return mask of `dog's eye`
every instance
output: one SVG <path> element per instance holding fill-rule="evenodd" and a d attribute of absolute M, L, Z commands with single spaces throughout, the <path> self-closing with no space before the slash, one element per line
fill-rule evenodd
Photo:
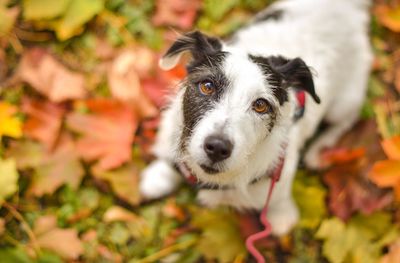
<path fill-rule="evenodd" d="M 210 81 L 203 81 L 198 84 L 200 92 L 205 95 L 210 95 L 214 93 L 215 92 L 215 88 L 214 84 Z"/>
<path fill-rule="evenodd" d="M 252 105 L 252 109 L 256 112 L 260 114 L 264 114 L 270 111 L 271 109 L 271 107 L 269 103 L 264 99 L 258 99 L 254 101 Z"/>

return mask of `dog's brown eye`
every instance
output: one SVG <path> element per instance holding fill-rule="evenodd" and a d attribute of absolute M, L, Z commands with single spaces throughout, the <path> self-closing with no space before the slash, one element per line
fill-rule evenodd
<path fill-rule="evenodd" d="M 270 111 L 271 108 L 268 102 L 264 99 L 258 99 L 254 101 L 252 107 L 254 111 L 260 114 L 264 114 Z"/>
<path fill-rule="evenodd" d="M 197 85 L 199 85 L 199 88 L 202 94 L 206 95 L 210 95 L 214 93 L 215 91 L 215 87 L 213 83 L 209 81 L 203 81 L 205 82 L 201 82 Z"/>

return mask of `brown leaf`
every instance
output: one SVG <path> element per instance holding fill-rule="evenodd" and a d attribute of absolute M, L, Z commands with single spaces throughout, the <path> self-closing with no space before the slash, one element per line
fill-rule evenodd
<path fill-rule="evenodd" d="M 139 55 L 139 52 L 129 49 L 122 52 L 113 61 L 108 72 L 108 80 L 112 95 L 119 100 L 130 103 L 136 107 L 141 116 L 146 117 L 152 117 L 157 114 L 157 110 L 144 93 L 141 86 L 138 72 L 142 72 L 142 74 L 150 70 L 153 65 L 154 58 L 149 55 Z"/>
<path fill-rule="evenodd" d="M 329 208 L 335 215 L 345 220 L 349 219 L 354 212 L 360 211 L 365 214 L 369 214 L 386 206 L 392 201 L 392 195 L 378 189 L 370 182 L 358 173 L 357 169 L 351 168 L 355 164 L 349 164 L 347 165 L 337 166 L 324 175 L 323 179 L 329 188 Z"/>
<path fill-rule="evenodd" d="M 67 125 L 74 131 L 83 135 L 77 142 L 77 149 L 79 154 L 87 161 L 93 161 L 98 160 L 95 170 L 107 170 L 115 168 L 130 160 L 131 156 L 131 146 L 137 126 L 137 120 L 131 108 L 127 105 L 113 100 L 101 99 L 92 99 L 84 102 L 84 105 L 90 110 L 90 114 L 85 114 L 76 112 L 70 113 L 67 117 Z"/>
<path fill-rule="evenodd" d="M 19 74 L 23 81 L 28 83 L 41 94 L 47 97 L 54 102 L 59 102 L 70 99 L 80 99 L 86 96 L 86 92 L 84 86 L 84 77 L 82 74 L 71 71 L 59 62 L 45 50 L 40 48 L 33 48 L 28 50 L 23 55 L 19 67 Z"/>
<path fill-rule="evenodd" d="M 33 180 L 29 190 L 29 192 L 37 196 L 41 196 L 44 194 L 53 194 L 62 184 L 69 184 L 73 189 L 77 189 L 81 181 L 84 174 L 84 171 L 76 152 L 76 147 L 69 135 L 62 135 L 58 144 L 53 152 L 47 152 L 37 153 L 43 155 L 40 165 L 34 168 L 35 170 Z"/>
<path fill-rule="evenodd" d="M 122 207 L 118 206 L 113 206 L 109 208 L 108 209 L 103 216 L 103 221 L 107 223 L 117 221 L 131 222 L 132 221 L 138 220 L 138 216 L 132 212 Z"/>
<path fill-rule="evenodd" d="M 27 119 L 23 127 L 25 135 L 31 138 L 39 141 L 45 145 L 48 149 L 52 149 L 59 135 L 60 130 L 65 109 L 59 105 L 46 101 L 37 100 L 26 98 L 24 98 L 22 104 L 22 109 L 27 115 Z"/>
<path fill-rule="evenodd" d="M 186 30 L 192 28 L 194 22 L 196 18 L 197 12 L 201 5 L 200 1 L 196 0 L 195 1 L 175 0 L 156 0 L 156 12 L 152 19 L 154 24 L 157 26 L 162 25 L 166 25 L 178 27 Z"/>
<path fill-rule="evenodd" d="M 100 171 L 92 168 L 92 174 L 96 177 L 100 179 L 104 180 L 110 183 L 112 189 L 116 194 L 117 196 L 133 205 L 137 205 L 140 201 L 140 197 L 138 187 L 139 178 L 138 174 L 138 170 L 131 164 L 125 166 L 115 170 L 109 171 Z"/>
<path fill-rule="evenodd" d="M 84 251 L 83 245 L 81 241 L 78 236 L 77 230 L 73 229 L 62 229 L 57 227 L 56 222 L 56 217 L 53 215 L 49 215 L 38 218 L 35 224 L 34 232 L 37 238 L 37 242 L 41 248 L 48 249 L 58 254 L 62 257 L 67 260 L 73 260 L 78 258 Z"/>

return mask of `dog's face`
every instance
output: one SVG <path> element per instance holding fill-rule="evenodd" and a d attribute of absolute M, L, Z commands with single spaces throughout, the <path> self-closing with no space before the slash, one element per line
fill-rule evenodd
<path fill-rule="evenodd" d="M 188 74 L 182 83 L 184 90 L 182 108 L 184 120 L 182 133 L 180 139 L 180 149 L 182 158 L 203 180 L 220 175 L 226 178 L 236 173 L 247 164 L 249 159 L 265 141 L 269 139 L 275 127 L 291 120 L 293 116 L 293 111 L 289 102 L 289 87 L 307 90 L 318 103 L 319 99 L 315 93 L 311 74 L 304 62 L 300 59 L 288 60 L 282 57 L 261 57 L 228 47 L 224 48 L 218 39 L 209 37 L 197 32 L 192 32 L 177 40 L 171 47 L 159 64 L 166 69 L 174 67 L 183 51 L 190 51 L 193 59 L 187 67 Z"/>

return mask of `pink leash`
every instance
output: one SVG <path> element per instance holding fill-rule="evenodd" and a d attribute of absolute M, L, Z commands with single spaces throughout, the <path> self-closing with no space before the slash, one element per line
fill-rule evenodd
<path fill-rule="evenodd" d="M 262 231 L 256 233 L 249 236 L 246 240 L 246 245 L 247 249 L 257 261 L 259 263 L 265 263 L 265 260 L 261 253 L 256 249 L 254 243 L 259 240 L 268 237 L 271 233 L 272 228 L 270 224 L 267 219 L 267 214 L 269 205 L 273 190 L 277 181 L 279 181 L 280 176 L 283 168 L 284 162 L 284 157 L 281 157 L 280 164 L 275 170 L 271 177 L 271 181 L 267 197 L 266 202 L 264 206 L 260 215 L 260 220 L 264 228 Z"/>

